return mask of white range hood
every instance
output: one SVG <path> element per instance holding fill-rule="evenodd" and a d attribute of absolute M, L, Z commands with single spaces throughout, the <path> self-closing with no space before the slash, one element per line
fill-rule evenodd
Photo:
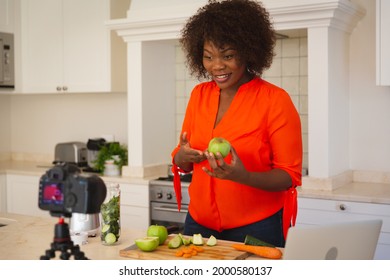
<path fill-rule="evenodd" d="M 349 167 L 349 151 L 348 146 L 349 126 L 349 35 L 366 12 L 349 0 L 266 0 L 262 2 L 270 13 L 276 30 L 306 29 L 308 36 L 308 60 L 309 160 L 309 177 L 305 177 L 305 186 L 324 189 L 333 189 L 353 179 Z M 106 24 L 127 42 L 128 98 L 128 128 L 129 166 L 124 169 L 124 174 L 137 177 L 147 177 L 166 172 L 167 157 L 176 143 L 175 134 L 175 63 L 174 42 L 179 38 L 181 30 L 186 20 L 208 1 L 204 0 L 132 0 L 126 18 L 111 21 Z M 156 149 L 149 149 L 152 146 L 160 145 L 160 154 L 156 154 Z"/>
<path fill-rule="evenodd" d="M 196 12 L 198 8 L 209 2 L 205 0 L 132 0 L 127 15 L 127 19 L 114 20 L 108 24 L 112 29 L 117 30 L 119 35 L 123 37 L 125 41 L 144 41 L 174 39 L 179 38 L 181 29 L 185 21 Z M 284 30 L 319 27 L 331 27 L 350 33 L 365 12 L 348 0 L 264 0 L 262 2 L 272 16 L 276 30 Z"/>

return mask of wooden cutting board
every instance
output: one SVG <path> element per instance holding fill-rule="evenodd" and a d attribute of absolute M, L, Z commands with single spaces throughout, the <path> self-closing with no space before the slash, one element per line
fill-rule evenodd
<path fill-rule="evenodd" d="M 238 242 L 233 242 L 219 239 L 216 246 L 210 246 L 204 245 L 201 247 L 205 250 L 199 253 L 195 256 L 193 256 L 188 260 L 241 260 L 246 258 L 252 254 L 240 251 L 239 251 L 231 247 L 231 245 Z M 140 250 L 135 244 L 124 249 L 120 250 L 120 256 L 134 259 L 147 260 L 163 260 L 186 259 L 182 257 L 176 257 L 174 253 L 182 247 L 176 249 L 172 249 L 168 248 L 168 244 L 169 240 L 173 238 L 176 234 L 170 234 L 164 244 L 159 246 L 155 251 L 149 252 L 145 252 Z M 207 238 L 204 238 L 205 243 L 206 245 Z"/>

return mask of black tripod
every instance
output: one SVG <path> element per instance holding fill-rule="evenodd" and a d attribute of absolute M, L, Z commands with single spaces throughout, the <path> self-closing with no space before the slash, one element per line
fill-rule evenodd
<path fill-rule="evenodd" d="M 70 237 L 70 233 L 68 224 L 64 222 L 64 218 L 60 216 L 59 221 L 55 226 L 54 235 L 54 240 L 51 244 L 51 249 L 46 250 L 46 254 L 40 257 L 41 260 L 48 260 L 55 257 L 55 251 L 61 251 L 60 259 L 67 260 L 73 255 L 75 260 L 85 260 L 89 259 L 85 257 L 84 253 L 80 250 L 79 245 L 74 245 L 74 244 Z"/>

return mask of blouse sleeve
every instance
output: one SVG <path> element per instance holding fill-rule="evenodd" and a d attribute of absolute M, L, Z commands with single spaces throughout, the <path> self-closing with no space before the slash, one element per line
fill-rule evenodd
<path fill-rule="evenodd" d="M 270 109 L 268 122 L 269 136 L 272 149 L 273 163 L 273 167 L 282 169 L 289 173 L 292 179 L 293 186 L 301 186 L 302 162 L 302 145 L 301 124 L 299 115 L 289 95 L 283 90 L 273 101 Z"/>

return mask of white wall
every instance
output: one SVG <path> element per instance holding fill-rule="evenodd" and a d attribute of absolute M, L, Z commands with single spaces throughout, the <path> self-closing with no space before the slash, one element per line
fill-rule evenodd
<path fill-rule="evenodd" d="M 7 156 L 8 151 L 9 153 L 11 140 L 9 136 L 10 132 L 10 97 L 5 95 L 0 95 L 0 160 L 5 157 L 7 157 Z"/>
<path fill-rule="evenodd" d="M 78 141 L 87 142 L 89 138 L 99 137 L 105 134 L 110 134 L 115 136 L 115 140 L 127 144 L 127 107 L 126 94 L 122 93 L 96 94 L 89 94 L 18 95 L 9 95 L 10 101 L 10 129 L 9 133 L 10 149 L 12 153 L 21 156 L 42 156 L 47 157 L 51 161 L 54 157 L 54 152 L 55 144 L 59 142 Z"/>
<path fill-rule="evenodd" d="M 352 0 L 366 10 L 366 16 L 361 20 L 353 31 L 350 38 L 350 112 L 351 116 L 350 131 L 350 167 L 354 170 L 383 171 L 390 172 L 390 87 L 376 86 L 375 79 L 375 1 L 359 0 Z"/>
<path fill-rule="evenodd" d="M 129 170 L 125 173 L 132 176 L 144 176 L 145 174 L 143 169 L 147 166 L 165 165 L 171 162 L 170 154 L 176 143 L 174 135 L 175 97 L 174 77 L 175 73 L 174 64 L 174 41 L 151 41 L 149 42 L 132 42 L 128 43 L 128 123 Z"/>

